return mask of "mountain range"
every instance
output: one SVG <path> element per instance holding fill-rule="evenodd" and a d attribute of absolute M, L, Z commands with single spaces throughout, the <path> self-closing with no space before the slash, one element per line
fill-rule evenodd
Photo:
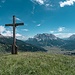
<path fill-rule="evenodd" d="M 27 43 L 40 47 L 47 49 L 44 47 L 50 47 L 50 48 L 54 47 L 61 48 L 61 50 L 75 50 L 75 35 L 71 35 L 69 38 L 65 39 L 61 39 L 52 34 L 42 33 L 44 34 L 38 34 L 33 37 L 34 38 L 28 38 L 30 39 L 26 40 Z"/>
<path fill-rule="evenodd" d="M 33 37 L 34 38 L 29 38 L 28 40 L 24 41 L 16 39 L 16 43 L 18 47 L 18 50 L 21 51 L 29 51 L 33 52 L 38 51 L 44 51 L 45 52 L 49 50 L 53 49 L 57 50 L 55 49 L 61 49 L 63 52 L 64 50 L 69 51 L 67 50 L 71 51 L 75 50 L 75 35 L 70 36 L 70 37 L 65 40 L 66 39 L 61 39 L 52 34 L 42 33 L 44 34 L 38 34 Z M 11 37 L 6 37 L 0 34 L 0 52 L 11 52 L 12 48 L 13 38 Z"/>
<path fill-rule="evenodd" d="M 16 39 L 16 43 L 18 47 L 18 50 L 21 51 L 29 51 L 33 52 L 38 51 L 46 51 L 46 50 L 40 47 L 38 47 L 34 45 L 29 44 L 21 40 Z M 6 37 L 0 34 L 0 52 L 11 52 L 12 48 L 13 38 L 11 37 Z"/>

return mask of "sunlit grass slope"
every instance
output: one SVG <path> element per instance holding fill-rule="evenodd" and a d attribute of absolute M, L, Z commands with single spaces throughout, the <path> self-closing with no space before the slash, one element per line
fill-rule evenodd
<path fill-rule="evenodd" d="M 20 53 L 17 55 L 12 55 L 8 54 L 0 55 L 0 75 L 75 75 L 75 56 L 60 55 L 51 54 L 39 52 L 31 53 L 32 52 L 28 52 L 24 53 Z"/>

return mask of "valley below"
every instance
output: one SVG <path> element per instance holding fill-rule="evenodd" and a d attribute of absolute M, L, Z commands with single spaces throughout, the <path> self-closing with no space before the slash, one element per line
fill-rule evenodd
<path fill-rule="evenodd" d="M 28 40 L 24 41 L 16 39 L 16 43 L 18 47 L 18 51 L 23 52 L 39 52 L 37 51 L 50 53 L 59 54 L 74 55 L 75 55 L 75 35 L 73 35 L 66 39 L 61 39 L 52 34 L 42 33 L 44 34 L 38 34 L 33 37 L 34 38 L 29 38 Z M 10 53 L 12 49 L 13 38 L 11 37 L 6 37 L 0 34 L 0 52 L 3 53 L 1 52 L 6 53 Z"/>
<path fill-rule="evenodd" d="M 40 47 L 48 51 L 46 52 L 48 53 L 61 54 L 74 55 L 75 55 L 75 35 L 71 35 L 71 36 L 65 39 L 61 39 L 52 34 L 44 33 L 42 34 L 38 34 L 33 37 L 34 38 L 29 38 L 29 39 L 24 42 L 26 42 L 30 44 L 34 45 L 38 47 Z"/>

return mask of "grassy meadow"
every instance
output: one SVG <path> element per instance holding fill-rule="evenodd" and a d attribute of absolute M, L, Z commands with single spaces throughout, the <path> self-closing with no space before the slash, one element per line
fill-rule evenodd
<path fill-rule="evenodd" d="M 29 52 L 21 53 L 21 52 L 16 55 L 6 54 L 0 54 L 0 75 L 75 75 L 75 56 L 71 56 L 59 54 L 53 54 L 38 52 Z"/>

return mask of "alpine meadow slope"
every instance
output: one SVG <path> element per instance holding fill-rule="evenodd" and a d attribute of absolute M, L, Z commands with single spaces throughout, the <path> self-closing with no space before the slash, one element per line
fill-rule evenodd
<path fill-rule="evenodd" d="M 0 55 L 0 75 L 74 75 L 75 73 L 75 56 L 60 55 L 58 54 L 51 54 L 39 52 L 29 52 L 21 53 L 21 51 L 18 55 L 14 55 L 6 54 Z"/>

